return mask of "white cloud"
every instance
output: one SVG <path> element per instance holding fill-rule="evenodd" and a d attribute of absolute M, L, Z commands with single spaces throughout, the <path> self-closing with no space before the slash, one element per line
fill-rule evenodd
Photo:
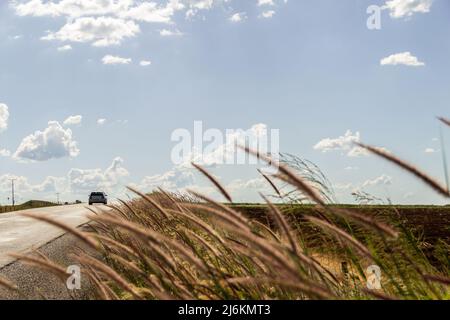
<path fill-rule="evenodd" d="M 337 184 L 333 184 L 333 188 L 337 190 L 349 190 L 353 188 L 353 184 L 351 183 L 335 183 Z"/>
<path fill-rule="evenodd" d="M 109 191 L 119 187 L 123 186 L 125 178 L 129 176 L 128 170 L 123 167 L 123 159 L 117 156 L 106 170 L 98 169 L 78 169 L 74 168 L 69 171 L 68 176 L 70 190 L 75 193 L 89 192 L 98 190 L 101 191 Z"/>
<path fill-rule="evenodd" d="M 235 23 L 240 22 L 246 19 L 247 19 L 246 13 L 242 12 L 240 13 L 236 13 L 232 15 L 229 19 L 230 21 Z"/>
<path fill-rule="evenodd" d="M 276 4 L 272 1 L 274 0 L 258 0 L 258 1 L 257 5 L 260 6 L 273 6 Z"/>
<path fill-rule="evenodd" d="M 30 0 L 26 2 L 21 2 L 13 1 L 12 5 L 16 12 L 20 16 L 51 16 L 56 17 L 60 16 L 77 17 L 91 15 L 97 15 L 116 14 L 122 11 L 126 11 L 134 1 L 132 0 L 61 0 L 57 2 L 55 1 Z"/>
<path fill-rule="evenodd" d="M 107 55 L 102 58 L 102 60 L 103 64 L 108 65 L 124 64 L 128 64 L 132 62 L 132 59 L 128 58 L 124 58 L 119 56 Z"/>
<path fill-rule="evenodd" d="M 70 116 L 62 123 L 67 126 L 73 125 L 77 125 L 81 124 L 82 120 L 82 116 L 80 115 L 76 115 L 74 116 Z"/>
<path fill-rule="evenodd" d="M 63 45 L 65 46 L 61 46 L 56 49 L 61 52 L 68 51 L 72 50 L 72 46 L 70 45 Z"/>
<path fill-rule="evenodd" d="M 149 66 L 151 65 L 151 61 L 149 60 L 142 60 L 141 62 L 140 60 L 140 65 L 146 67 L 144 66 Z"/>
<path fill-rule="evenodd" d="M 269 11 L 265 11 L 259 16 L 262 18 L 267 18 L 265 19 L 271 18 L 277 13 L 273 10 L 267 10 Z"/>
<path fill-rule="evenodd" d="M 313 148 L 320 151 L 324 152 L 324 153 L 332 151 L 341 151 L 345 152 L 347 156 L 352 157 L 367 156 L 368 152 L 364 149 L 360 147 L 353 145 L 357 142 L 361 141 L 359 131 L 353 134 L 351 130 L 347 130 L 345 134 L 337 138 L 325 138 L 318 142 Z"/>
<path fill-rule="evenodd" d="M 363 187 L 373 186 L 388 185 L 392 185 L 392 177 L 384 174 L 374 179 L 365 181 L 363 185 Z"/>
<path fill-rule="evenodd" d="M 31 192 L 36 193 L 49 193 L 62 192 L 66 191 L 67 186 L 66 185 L 67 181 L 65 177 L 59 177 L 49 176 L 45 178 L 45 179 L 42 183 L 35 185 L 30 185 Z"/>
<path fill-rule="evenodd" d="M 124 39 L 136 36 L 140 31 L 140 27 L 133 21 L 125 20 L 117 18 L 107 17 L 96 17 L 98 18 L 88 17 L 83 17 L 67 22 L 58 32 L 51 32 L 46 36 L 41 39 L 46 40 L 53 40 L 77 42 L 91 42 L 93 46 L 101 47 L 120 44 Z"/>
<path fill-rule="evenodd" d="M 77 146 L 77 142 L 73 140 L 72 131 L 69 129 L 65 129 L 56 121 L 50 121 L 47 128 L 42 131 L 38 131 L 24 138 L 15 153 L 13 158 L 24 159 L 35 161 L 43 161 L 65 157 L 77 157 L 80 151 Z"/>
<path fill-rule="evenodd" d="M 123 18 L 130 19 L 152 23 L 172 23 L 171 19 L 176 9 L 181 7 L 166 5 L 168 6 L 160 6 L 154 2 L 143 2 L 134 7 L 130 8 L 126 11 L 119 12 L 118 15 Z"/>
<path fill-rule="evenodd" d="M 250 191 L 255 192 L 260 192 L 264 190 L 268 189 L 269 186 L 267 181 L 263 178 L 256 178 L 252 179 L 246 180 L 240 179 L 238 179 L 234 180 L 226 186 L 226 190 L 230 191 L 231 193 L 235 193 L 239 191 L 253 189 Z"/>
<path fill-rule="evenodd" d="M 101 118 L 97 120 L 97 124 L 100 125 L 104 125 L 106 123 L 107 119 Z"/>
<path fill-rule="evenodd" d="M 0 149 L 0 157 L 8 157 L 12 154 L 11 153 L 9 150 L 5 149 Z"/>
<path fill-rule="evenodd" d="M 410 52 L 402 52 L 404 53 L 400 53 L 394 54 L 382 59 L 379 64 L 383 66 L 390 65 L 403 65 L 417 67 L 421 66 L 425 66 L 425 63 L 419 61 L 417 57 L 413 56 Z"/>
<path fill-rule="evenodd" d="M 242 153 L 246 152 L 237 149 L 236 145 L 244 145 L 246 141 L 252 141 L 257 137 L 264 140 L 268 135 L 267 125 L 263 124 L 256 124 L 246 130 L 236 130 L 228 132 L 228 139 L 222 141 L 216 146 L 210 150 L 206 150 L 202 153 L 193 150 L 191 154 L 184 155 L 183 162 L 174 167 L 170 170 L 162 174 L 145 177 L 140 183 L 135 185 L 139 189 L 146 191 L 152 190 L 159 186 L 172 191 L 182 190 L 193 186 L 198 187 L 196 176 L 197 172 L 192 166 L 191 161 L 204 167 L 211 168 L 227 163 L 234 163 L 236 158 Z M 248 181 L 236 180 L 229 184 L 230 189 L 235 190 L 249 188 L 262 188 L 262 179 L 258 179 Z"/>
<path fill-rule="evenodd" d="M 6 104 L 2 103 L 0 103 L 0 132 L 4 131 L 8 128 L 9 110 L 8 106 Z"/>
<path fill-rule="evenodd" d="M 437 151 L 433 148 L 427 148 L 423 151 L 426 153 L 436 153 Z"/>
<path fill-rule="evenodd" d="M 388 0 L 382 8 L 390 11 L 390 16 L 393 18 L 398 18 L 409 17 L 416 13 L 429 13 L 433 2 L 433 0 Z"/>
<path fill-rule="evenodd" d="M 34 184 L 30 182 L 27 177 L 10 174 L 5 174 L 0 177 L 0 194 L 5 195 L 9 195 L 11 191 L 11 179 L 15 179 L 15 185 L 16 195 L 25 200 L 25 198 L 34 199 L 37 197 L 42 198 L 54 199 L 56 191 L 67 198 L 72 198 L 80 196 L 87 196 L 90 192 L 99 190 L 100 191 L 112 192 L 116 196 L 122 196 L 129 173 L 124 167 L 122 158 L 116 157 L 108 168 L 104 170 L 100 169 L 80 169 L 74 168 L 69 170 L 68 174 L 60 177 L 50 176 L 46 177 L 41 183 Z"/>
<path fill-rule="evenodd" d="M 163 29 L 159 31 L 160 35 L 164 37 L 177 36 L 182 36 L 183 34 L 182 32 L 177 29 L 171 30 L 167 29 Z"/>
<path fill-rule="evenodd" d="M 171 191 L 175 191 L 193 186 L 195 183 L 194 172 L 193 174 L 192 169 L 188 169 L 183 167 L 176 167 L 165 173 L 146 177 L 137 185 L 135 185 L 138 189 L 146 191 L 150 191 L 154 190 L 159 187 Z"/>
<path fill-rule="evenodd" d="M 224 3 L 228 4 L 231 0 L 166 0 L 162 1 L 120 0 L 11 0 L 10 5 L 18 16 L 47 16 L 61 21 L 65 18 L 65 24 L 57 31 L 51 31 L 41 39 L 77 42 L 89 42 L 96 46 L 120 45 L 125 39 L 135 37 L 140 31 L 140 23 L 153 23 L 171 25 L 175 25 L 174 18 L 177 12 L 184 12 L 186 19 L 191 19 L 202 11 L 209 11 L 215 6 L 220 6 L 225 9 Z M 176 29 L 172 30 L 164 29 L 160 31 L 161 36 L 179 36 L 183 33 Z M 267 8 L 275 5 L 274 0 L 259 0 L 254 3 L 258 6 Z M 234 22 L 240 22 L 248 17 L 243 13 L 236 13 L 229 19 Z M 262 17 L 271 17 L 274 13 L 266 10 Z M 287 4 L 287 0 L 282 1 Z M 202 19 L 207 18 L 202 15 Z"/>

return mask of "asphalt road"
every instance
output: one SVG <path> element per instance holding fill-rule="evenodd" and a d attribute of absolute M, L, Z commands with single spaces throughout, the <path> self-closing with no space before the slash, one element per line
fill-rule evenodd
<path fill-rule="evenodd" d="M 66 233 L 60 229 L 43 222 L 30 218 L 21 216 L 20 213 L 28 212 L 46 216 L 65 223 L 73 227 L 77 227 L 88 222 L 87 215 L 91 212 L 86 209 L 86 204 L 81 205 L 61 206 L 26 210 L 12 213 L 0 214 L 0 268 L 14 261 L 8 254 L 13 252 L 22 254 L 30 252 L 48 243 Z"/>
<path fill-rule="evenodd" d="M 89 284 L 83 282 L 83 290 L 75 292 L 68 292 L 65 286 L 54 276 L 37 268 L 26 265 L 10 257 L 8 253 L 30 254 L 37 249 L 55 262 L 65 266 L 73 264 L 69 254 L 73 248 L 80 245 L 77 239 L 61 230 L 46 223 L 22 216 L 19 213 L 29 212 L 47 216 L 74 227 L 89 228 L 87 215 L 91 212 L 86 209 L 86 204 L 76 205 L 34 209 L 4 214 L 0 214 L 0 275 L 16 284 L 19 288 L 19 292 L 12 292 L 0 287 L 0 299 L 88 299 L 87 293 L 90 292 Z"/>

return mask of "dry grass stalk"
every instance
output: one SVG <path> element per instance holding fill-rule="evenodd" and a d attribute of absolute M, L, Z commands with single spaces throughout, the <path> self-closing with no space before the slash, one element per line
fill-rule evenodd
<path fill-rule="evenodd" d="M 227 282 L 231 284 L 250 285 L 258 286 L 269 285 L 276 285 L 285 288 L 293 289 L 298 290 L 311 296 L 316 297 L 323 300 L 328 299 L 332 299 L 336 297 L 328 290 L 318 285 L 313 283 L 291 282 L 269 278 L 261 277 L 256 278 L 252 277 L 245 277 L 243 278 L 237 278 L 227 279 Z"/>
<path fill-rule="evenodd" d="M 0 286 L 1 286 L 7 289 L 12 291 L 16 291 L 18 290 L 17 286 L 10 281 L 2 277 L 0 277 Z"/>
<path fill-rule="evenodd" d="M 188 190 L 188 192 L 199 199 L 200 199 L 212 205 L 225 213 L 229 214 L 234 219 L 241 225 L 244 227 L 248 228 L 249 222 L 243 215 L 236 211 L 206 196 L 196 192 L 192 190 Z M 185 204 L 185 206 L 189 206 L 191 204 Z"/>
<path fill-rule="evenodd" d="M 257 151 L 254 151 L 247 147 L 237 146 L 240 148 L 250 154 L 264 161 L 268 164 L 278 169 L 279 171 L 277 177 L 296 187 L 307 195 L 311 200 L 320 205 L 325 206 L 325 204 L 322 198 L 313 187 L 312 187 L 300 177 L 292 170 L 286 165 L 282 163 L 276 163 L 270 158 L 264 155 Z"/>
<path fill-rule="evenodd" d="M 438 283 L 443 284 L 449 286 L 450 286 L 450 278 L 438 275 L 423 275 L 423 277 L 427 280 Z"/>
<path fill-rule="evenodd" d="M 342 240 L 356 249 L 362 254 L 368 258 L 373 261 L 374 259 L 371 253 L 366 247 L 353 237 L 344 231 L 337 227 L 327 222 L 317 218 L 311 216 L 307 216 L 306 219 L 325 230 L 329 232 L 337 238 Z"/>
<path fill-rule="evenodd" d="M 283 233 L 288 240 L 291 248 L 294 253 L 298 255 L 298 247 L 296 238 L 293 232 L 289 226 L 282 213 L 279 211 L 277 207 L 270 202 L 265 196 L 261 194 L 261 196 L 266 202 L 269 208 L 269 212 L 271 213 L 279 228 Z"/>
<path fill-rule="evenodd" d="M 94 269 L 99 271 L 112 280 L 124 290 L 132 295 L 136 299 L 142 300 L 143 298 L 135 289 L 135 288 L 120 276 L 115 270 L 96 259 L 88 256 L 84 255 L 77 258 L 80 262 L 86 265 L 90 266 Z"/>
<path fill-rule="evenodd" d="M 412 165 L 383 150 L 382 149 L 370 146 L 360 143 L 355 143 L 359 146 L 369 151 L 374 154 L 391 162 L 409 172 L 418 178 L 442 195 L 446 197 L 450 197 L 450 193 L 448 189 L 432 178 Z"/>
<path fill-rule="evenodd" d="M 129 190 L 138 195 L 144 199 L 157 209 L 157 211 L 161 213 L 165 219 L 169 220 L 169 216 L 163 208 L 155 201 L 149 196 L 145 194 L 144 194 L 137 190 L 131 187 L 127 187 Z"/>
<path fill-rule="evenodd" d="M 442 117 L 437 118 L 442 122 L 448 126 L 450 126 L 450 120 L 446 118 Z"/>
<path fill-rule="evenodd" d="M 42 215 L 31 213 L 21 213 L 21 215 L 27 217 L 31 218 L 48 223 L 57 227 L 73 235 L 80 240 L 85 243 L 89 246 L 94 249 L 98 249 L 98 243 L 96 242 L 90 237 L 84 233 L 76 229 L 56 220 Z"/>
<path fill-rule="evenodd" d="M 54 274 L 63 281 L 66 281 L 69 276 L 66 269 L 55 263 L 46 258 L 41 258 L 24 255 L 15 253 L 11 253 L 10 256 L 16 259 L 20 260 L 26 264 L 31 265 L 50 272 Z"/>
<path fill-rule="evenodd" d="M 208 224 L 202 220 L 200 218 L 193 215 L 186 214 L 185 212 L 177 211 L 169 209 L 167 210 L 177 216 L 181 217 L 192 223 L 205 232 L 214 238 L 219 242 L 222 244 L 226 244 L 223 238 Z"/>
<path fill-rule="evenodd" d="M 262 176 L 269 184 L 274 190 L 281 199 L 282 197 L 281 193 L 280 191 L 271 179 L 259 169 L 257 170 Z"/>
<path fill-rule="evenodd" d="M 202 167 L 201 166 L 194 163 L 191 163 L 192 165 L 213 183 L 223 196 L 231 203 L 233 202 L 231 197 L 224 187 L 222 186 L 218 180 L 214 177 L 206 170 Z"/>
<path fill-rule="evenodd" d="M 164 244 L 169 246 L 176 251 L 182 255 L 197 267 L 201 272 L 207 272 L 207 270 L 203 264 L 199 259 L 195 257 L 189 249 L 183 245 L 163 235 L 151 230 L 143 228 L 133 223 L 131 223 L 122 219 L 115 219 L 103 217 L 90 217 L 96 221 L 101 221 L 109 223 L 126 229 L 136 234 L 141 237 L 150 239 L 159 245 Z"/>
<path fill-rule="evenodd" d="M 339 216 L 350 219 L 354 222 L 364 226 L 369 229 L 374 230 L 381 233 L 386 236 L 393 239 L 397 239 L 399 234 L 396 230 L 387 224 L 381 222 L 376 220 L 377 219 L 360 213 L 355 211 L 339 208 L 330 208 L 330 211 Z M 317 210 L 321 210 L 320 208 Z"/>

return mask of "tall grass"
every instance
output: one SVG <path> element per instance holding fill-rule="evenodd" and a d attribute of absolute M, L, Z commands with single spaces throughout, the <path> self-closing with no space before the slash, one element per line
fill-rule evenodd
<path fill-rule="evenodd" d="M 403 225 L 393 212 L 391 221 L 383 221 L 363 214 L 354 209 L 347 209 L 329 204 L 331 197 L 317 189 L 308 177 L 288 165 L 289 161 L 279 163 L 279 173 L 274 176 L 264 176 L 269 184 L 280 194 L 273 180 L 281 181 L 317 208 L 305 215 L 300 223 L 292 223 L 286 213 L 290 210 L 288 205 L 273 204 L 263 196 L 269 210 L 268 224 L 252 220 L 230 206 L 193 191 L 186 195 L 179 195 L 160 190 L 147 195 L 131 189 L 139 197 L 90 215 L 95 232 L 87 233 L 72 229 L 57 222 L 34 215 L 33 217 L 58 226 L 72 233 L 82 241 L 89 245 L 92 249 L 75 257 L 97 290 L 96 297 L 100 299 L 339 299 L 449 299 L 449 245 L 442 242 L 432 255 L 423 249 L 415 235 Z M 448 190 L 437 181 L 401 159 L 370 146 L 360 144 L 360 146 L 406 170 L 420 179 L 444 197 L 450 198 Z M 366 273 L 367 267 L 377 265 L 382 271 L 382 290 L 368 289 L 367 282 L 372 275 Z M 197 167 L 228 200 L 233 201 L 225 188 L 203 168 Z M 266 156 L 247 150 L 252 154 L 274 165 Z M 50 270 L 49 261 L 45 260 L 42 267 Z M 52 264 L 53 270 L 62 270 Z M 39 260 L 30 261 L 39 265 Z M 296 164 L 304 167 L 305 163 Z"/>

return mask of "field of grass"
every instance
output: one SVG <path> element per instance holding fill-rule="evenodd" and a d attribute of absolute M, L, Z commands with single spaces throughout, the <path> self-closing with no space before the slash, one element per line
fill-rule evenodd
<path fill-rule="evenodd" d="M 439 240 L 445 241 L 450 243 L 450 206 L 411 205 L 394 206 L 392 205 L 335 205 L 336 208 L 340 208 L 348 210 L 356 210 L 365 215 L 375 217 L 380 220 L 389 221 L 394 223 L 400 221 L 419 239 L 425 242 L 434 243 Z M 261 204 L 237 204 L 230 207 L 250 218 L 265 223 L 270 219 L 267 205 Z M 310 215 L 314 212 L 316 206 L 310 205 L 304 205 L 293 204 L 289 205 L 277 205 L 286 215 L 286 217 L 294 223 L 303 221 L 303 217 Z"/>
<path fill-rule="evenodd" d="M 31 200 L 21 204 L 20 204 L 13 206 L 12 205 L 6 206 L 0 206 L 0 214 L 8 212 L 24 210 L 29 209 L 46 207 L 57 206 L 57 204 L 51 202 L 38 200 Z"/>

